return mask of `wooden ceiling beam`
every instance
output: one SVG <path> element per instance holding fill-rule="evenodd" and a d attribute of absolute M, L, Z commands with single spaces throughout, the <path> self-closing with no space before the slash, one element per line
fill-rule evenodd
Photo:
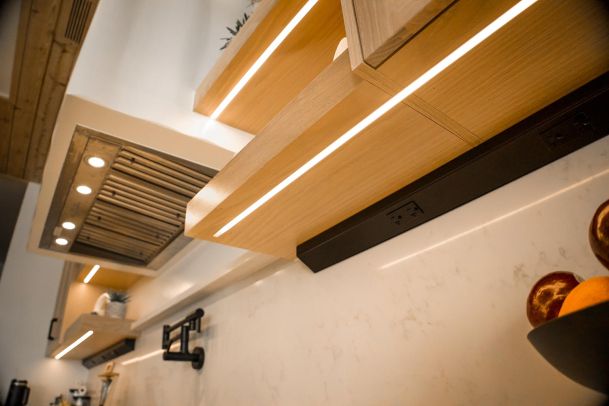
<path fill-rule="evenodd" d="M 22 0 L 10 95 L 7 108 L 6 102 L 0 102 L 0 164 L 0 172 L 30 181 L 40 182 L 54 126 L 68 82 L 85 34 L 94 13 L 98 0 Z M 85 16 L 83 34 L 79 36 L 80 43 L 73 38 L 67 38 L 67 26 L 76 22 L 69 19 L 79 13 L 79 18 Z"/>

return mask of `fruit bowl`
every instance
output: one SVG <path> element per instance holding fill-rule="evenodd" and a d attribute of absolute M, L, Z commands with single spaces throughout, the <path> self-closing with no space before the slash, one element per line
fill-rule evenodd
<path fill-rule="evenodd" d="M 527 338 L 542 356 L 559 371 L 574 381 L 602 393 L 609 394 L 609 301 L 607 301 L 554 319 L 540 325 L 528 333 Z"/>

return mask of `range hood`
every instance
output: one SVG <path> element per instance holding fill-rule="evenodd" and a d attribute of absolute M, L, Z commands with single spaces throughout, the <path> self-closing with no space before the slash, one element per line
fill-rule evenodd
<path fill-rule="evenodd" d="M 93 261 L 100 258 L 110 260 L 115 263 L 158 269 L 191 240 L 183 235 L 186 203 L 212 179 L 217 171 L 78 125 L 74 132 L 46 220 L 38 247 L 62 253 L 70 253 L 88 257 Z M 81 194 L 83 186 L 89 194 Z"/>

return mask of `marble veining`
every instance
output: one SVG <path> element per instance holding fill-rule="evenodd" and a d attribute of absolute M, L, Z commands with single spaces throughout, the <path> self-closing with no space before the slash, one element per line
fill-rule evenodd
<path fill-rule="evenodd" d="M 540 276 L 552 271 L 569 269 L 585 277 L 608 274 L 591 253 L 587 239 L 587 227 L 596 207 L 609 197 L 609 139 L 604 139 L 418 228 L 314 275 L 300 262 L 281 264 L 259 281 L 250 280 L 243 287 L 219 299 L 208 298 L 195 305 L 205 307 L 204 332 L 192 345 L 204 345 L 207 355 L 204 369 L 198 373 L 185 364 L 163 362 L 160 355 L 122 366 L 120 362 L 157 350 L 160 345 L 160 325 L 150 327 L 139 339 L 136 352 L 118 359 L 120 376 L 111 391 L 110 405 L 544 405 L 594 405 L 602 400 L 599 395 L 568 380 L 546 363 L 525 338 L 530 329 L 525 312 L 527 291 Z M 96 369 L 91 371 L 89 383 L 97 389 Z"/>

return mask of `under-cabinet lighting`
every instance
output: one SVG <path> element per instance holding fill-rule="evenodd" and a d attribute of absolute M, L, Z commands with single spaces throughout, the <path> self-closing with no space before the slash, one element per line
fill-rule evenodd
<path fill-rule="evenodd" d="M 94 265 L 86 276 L 83 281 L 86 284 L 90 282 L 90 281 L 100 268 L 100 265 L 96 264 L 97 265 Z"/>
<path fill-rule="evenodd" d="M 144 360 L 151 358 L 155 356 L 163 354 L 166 351 L 161 349 L 162 350 L 157 350 L 141 356 L 132 358 L 121 363 L 124 366 L 143 361 Z"/>
<path fill-rule="evenodd" d="M 66 221 L 62 223 L 62 228 L 66 229 L 67 230 L 74 230 L 76 227 L 75 223 L 68 221 Z"/>
<path fill-rule="evenodd" d="M 78 185 L 76 189 L 77 192 L 83 195 L 87 195 L 91 194 L 92 190 L 89 186 L 85 185 Z"/>
<path fill-rule="evenodd" d="M 213 236 L 219 237 L 228 231 L 288 186 L 361 132 L 386 113 L 462 57 L 532 5 L 539 0 L 522 0 L 515 5 L 488 25 L 419 77 L 363 119 L 282 181 L 216 232 Z"/>
<path fill-rule="evenodd" d="M 92 156 L 87 159 L 87 163 L 91 166 L 95 168 L 101 168 L 105 166 L 105 160 L 101 158 L 96 156 Z"/>
<path fill-rule="evenodd" d="M 222 101 L 211 115 L 210 117 L 215 120 L 219 117 L 226 108 L 254 75 L 275 51 L 291 32 L 318 2 L 318 0 L 309 0 L 298 12 L 271 43 L 263 52 L 254 63 L 241 78 Z"/>
<path fill-rule="evenodd" d="M 93 330 L 89 330 L 79 338 L 67 347 L 54 357 L 56 360 L 60 359 L 79 345 L 93 335 Z"/>
<path fill-rule="evenodd" d="M 55 243 L 58 245 L 63 246 L 67 245 L 69 242 L 66 238 L 60 237 L 55 239 Z"/>

